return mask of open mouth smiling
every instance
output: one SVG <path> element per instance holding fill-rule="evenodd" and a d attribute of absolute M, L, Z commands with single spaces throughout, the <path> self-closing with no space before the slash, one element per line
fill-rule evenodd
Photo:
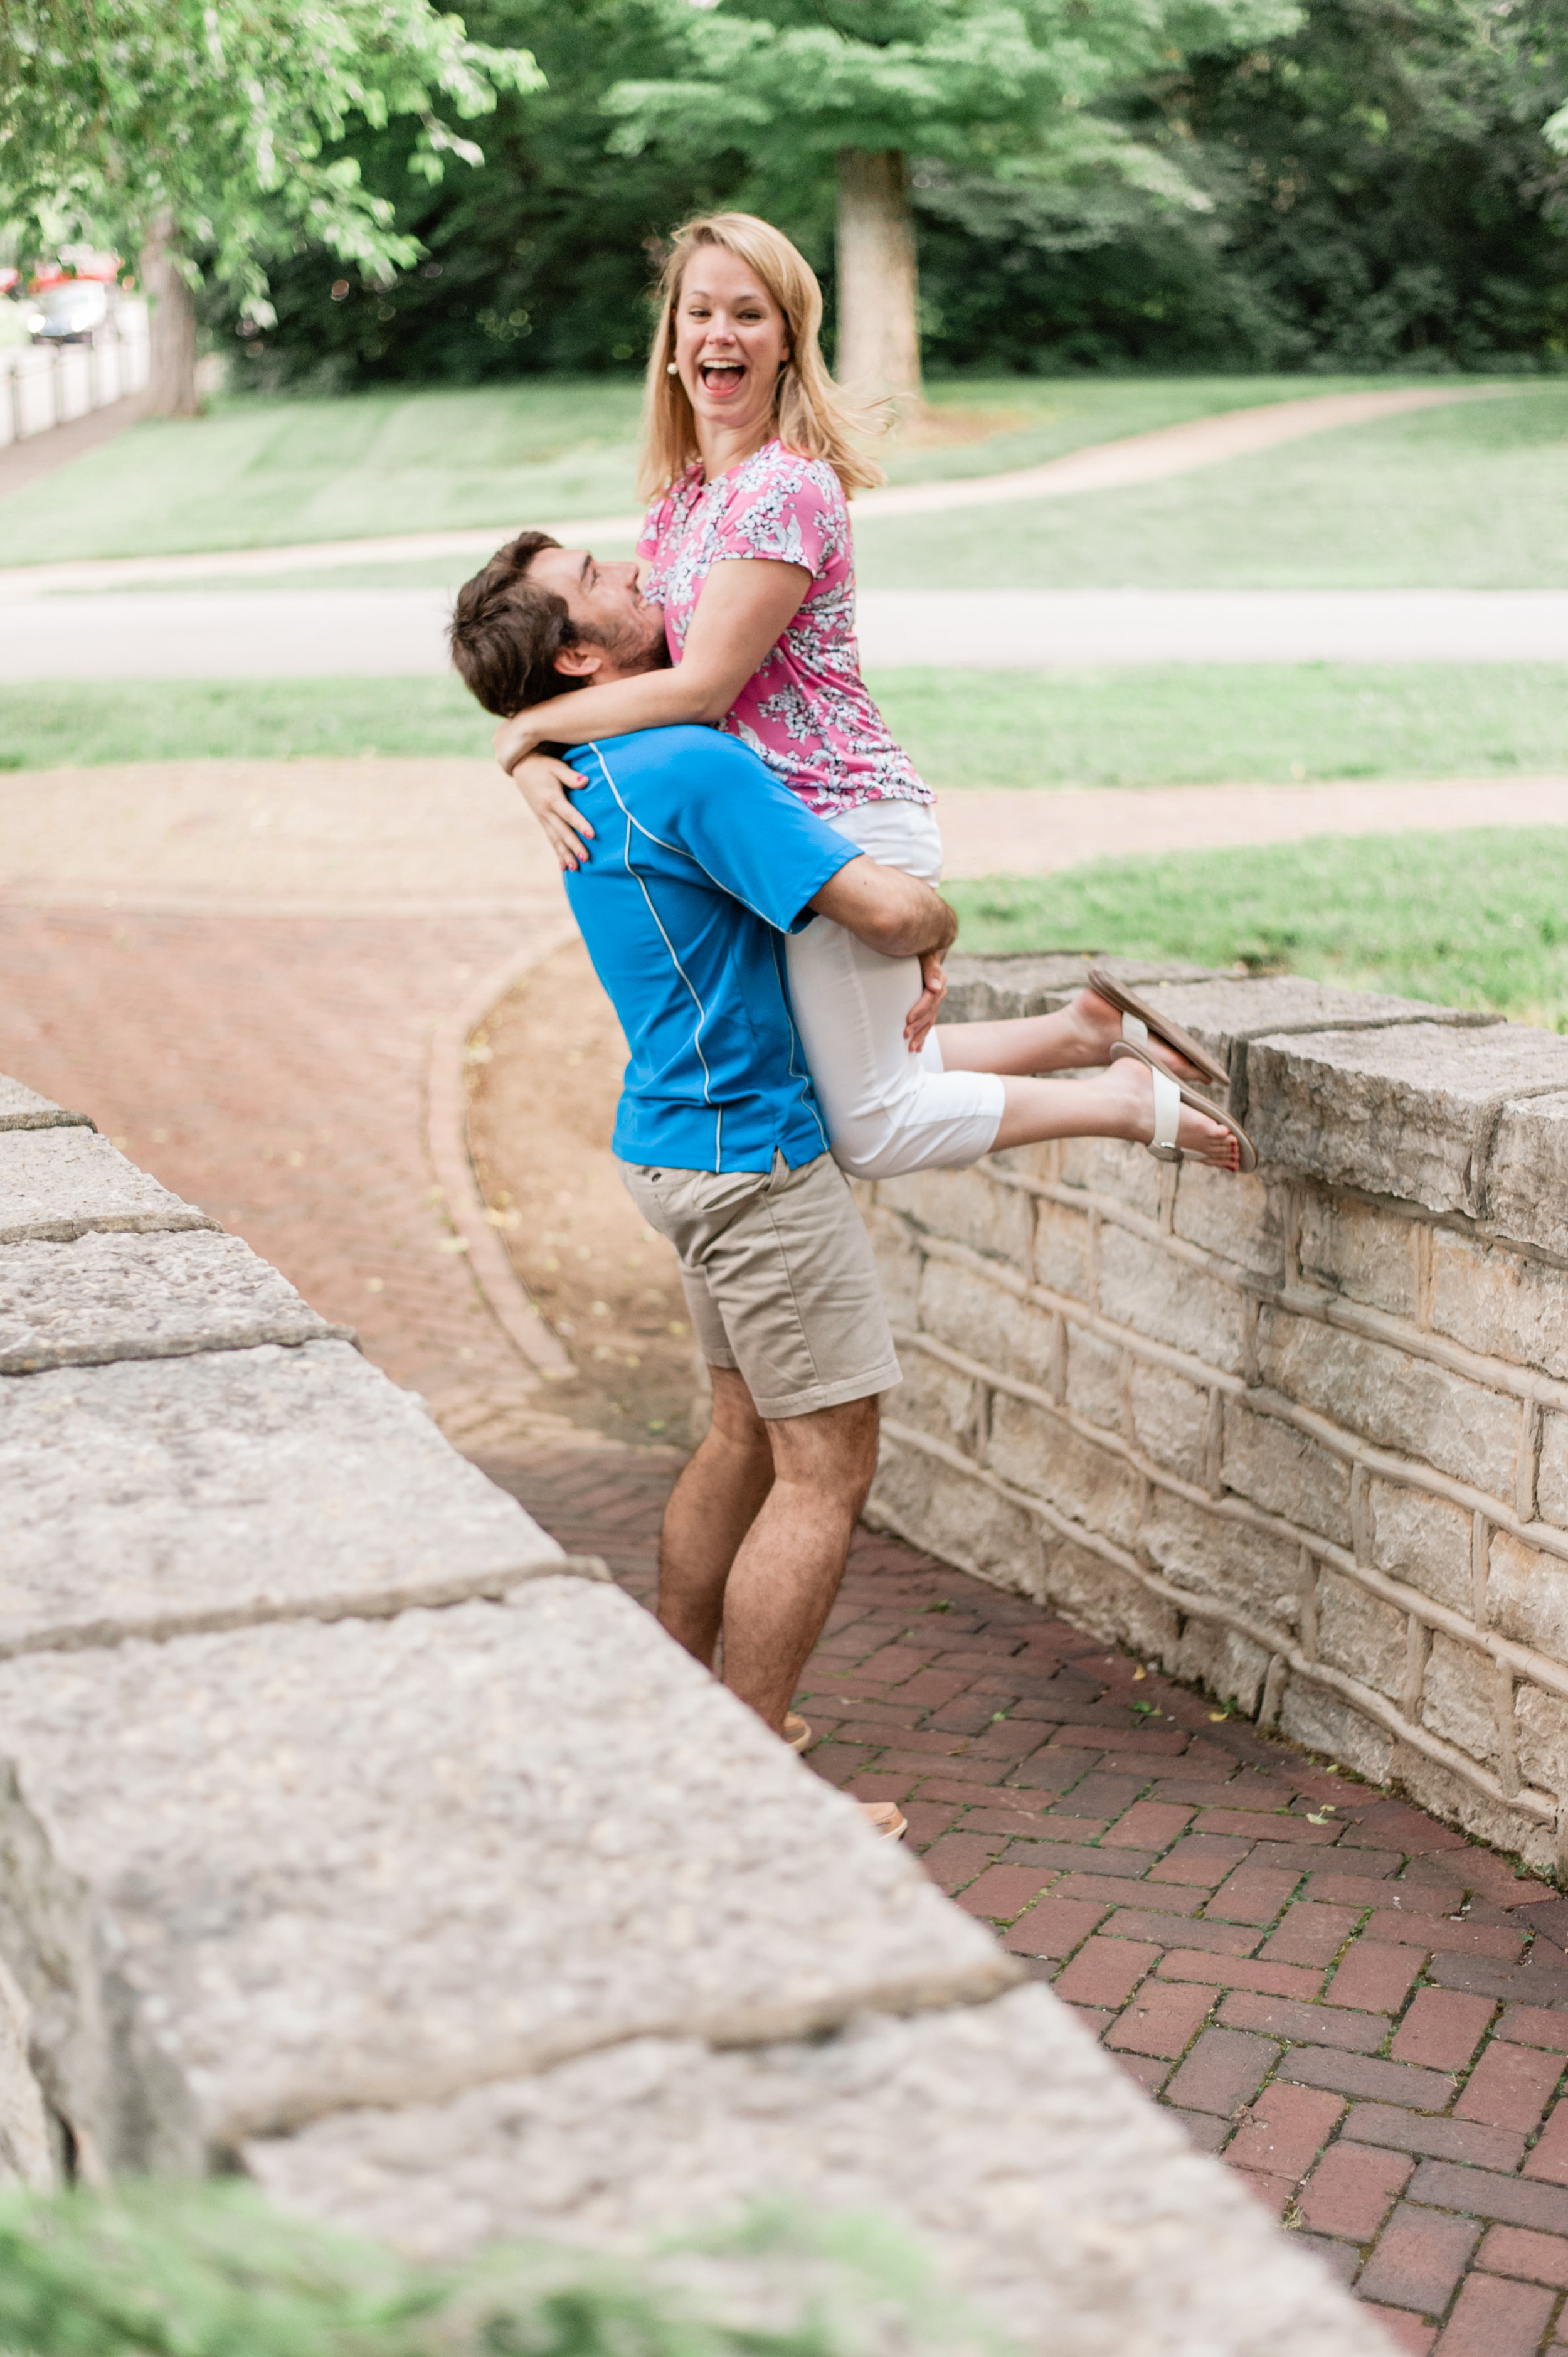
<path fill-rule="evenodd" d="M 714 360 L 699 362 L 698 375 L 704 390 L 721 397 L 733 393 L 740 385 L 746 373 L 745 364 L 739 361 Z"/>

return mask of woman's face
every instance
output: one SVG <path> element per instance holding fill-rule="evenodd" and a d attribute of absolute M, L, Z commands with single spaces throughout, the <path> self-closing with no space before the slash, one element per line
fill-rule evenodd
<path fill-rule="evenodd" d="M 789 355 L 787 321 L 776 302 L 748 266 L 723 247 L 697 247 L 686 265 L 674 313 L 675 357 L 679 374 L 699 423 L 737 433 L 761 429 L 771 417 L 779 373 Z"/>

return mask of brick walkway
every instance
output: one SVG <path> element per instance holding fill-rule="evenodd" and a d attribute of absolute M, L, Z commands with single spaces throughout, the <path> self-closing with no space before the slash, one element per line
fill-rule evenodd
<path fill-rule="evenodd" d="M 811 1764 L 862 1797 L 899 1799 L 934 1877 L 1076 2008 L 1140 2084 L 1179 2113 L 1195 2141 L 1241 2169 L 1261 2199 L 1378 2310 L 1398 2347 L 1444 2357 L 1525 2357 L 1568 2343 L 1568 2099 L 1557 2100 L 1568 2045 L 1568 1900 L 1410 1806 L 1321 1768 L 1022 1600 L 1002 1596 L 894 1540 L 863 1532 L 842 1598 L 798 1701 L 817 1731 Z M 572 1452 L 489 1467 L 565 1544 L 605 1553 L 622 1583 L 646 1601 L 672 1452 Z"/>
<path fill-rule="evenodd" d="M 811 1764 L 866 1798 L 899 1797 L 934 1875 L 1083 2014 L 1141 2084 L 1171 2106 L 1381 2312 L 1398 2346 L 1449 2357 L 1509 2357 L 1568 2345 L 1568 2105 L 1556 2103 L 1568 2045 L 1568 1902 L 1408 1806 L 1320 1770 L 1022 1601 L 993 1592 L 897 1543 L 865 1532 L 801 1700 L 820 1737 Z M 0 917 L 0 1068 L 90 1111 L 145 1164 L 275 1259 L 325 1312 L 358 1325 L 371 1357 L 429 1396 L 457 1437 L 569 1546 L 604 1554 L 633 1594 L 650 1595 L 658 1519 L 678 1458 L 546 1433 L 433 1202 L 421 1125 L 430 1027 L 516 935 L 492 917 L 159 915 L 16 908 Z"/>

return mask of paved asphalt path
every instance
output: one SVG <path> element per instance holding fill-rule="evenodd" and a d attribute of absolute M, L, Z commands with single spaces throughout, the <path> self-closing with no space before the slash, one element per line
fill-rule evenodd
<path fill-rule="evenodd" d="M 1007 671 L 1163 663 L 1568 662 L 1568 590 L 1091 591 L 869 591 L 860 597 L 860 643 L 866 666 Z M 451 593 L 435 588 L 244 590 L 0 597 L 0 680 L 434 675 L 447 669 L 443 632 Z"/>

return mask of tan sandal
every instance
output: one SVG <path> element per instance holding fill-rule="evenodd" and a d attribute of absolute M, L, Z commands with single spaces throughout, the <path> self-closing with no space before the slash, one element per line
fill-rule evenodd
<path fill-rule="evenodd" d="M 783 1722 L 782 1738 L 788 1748 L 798 1753 L 802 1753 L 812 1740 L 812 1730 L 808 1722 L 798 1713 L 787 1712 Z"/>
<path fill-rule="evenodd" d="M 1258 1158 L 1255 1147 L 1241 1125 L 1222 1109 L 1197 1092 L 1179 1082 L 1160 1065 L 1146 1049 L 1125 1040 L 1114 1043 L 1110 1051 L 1110 1061 L 1136 1059 L 1151 1071 L 1154 1086 L 1154 1135 L 1146 1148 L 1159 1160 L 1179 1162 L 1187 1157 L 1177 1142 L 1181 1107 L 1186 1104 L 1230 1132 L 1239 1146 L 1239 1170 L 1245 1175 L 1256 1169 Z"/>
<path fill-rule="evenodd" d="M 1088 969 L 1088 986 L 1122 1013 L 1122 1041 L 1143 1047 L 1151 1037 L 1176 1052 L 1216 1084 L 1228 1084 L 1228 1070 L 1186 1030 L 1099 967 Z"/>
<path fill-rule="evenodd" d="M 888 1802 L 879 1803 L 862 1803 L 858 1805 L 871 1830 L 880 1837 L 894 1840 L 902 1840 L 908 1829 L 908 1821 L 897 1803 Z"/>

